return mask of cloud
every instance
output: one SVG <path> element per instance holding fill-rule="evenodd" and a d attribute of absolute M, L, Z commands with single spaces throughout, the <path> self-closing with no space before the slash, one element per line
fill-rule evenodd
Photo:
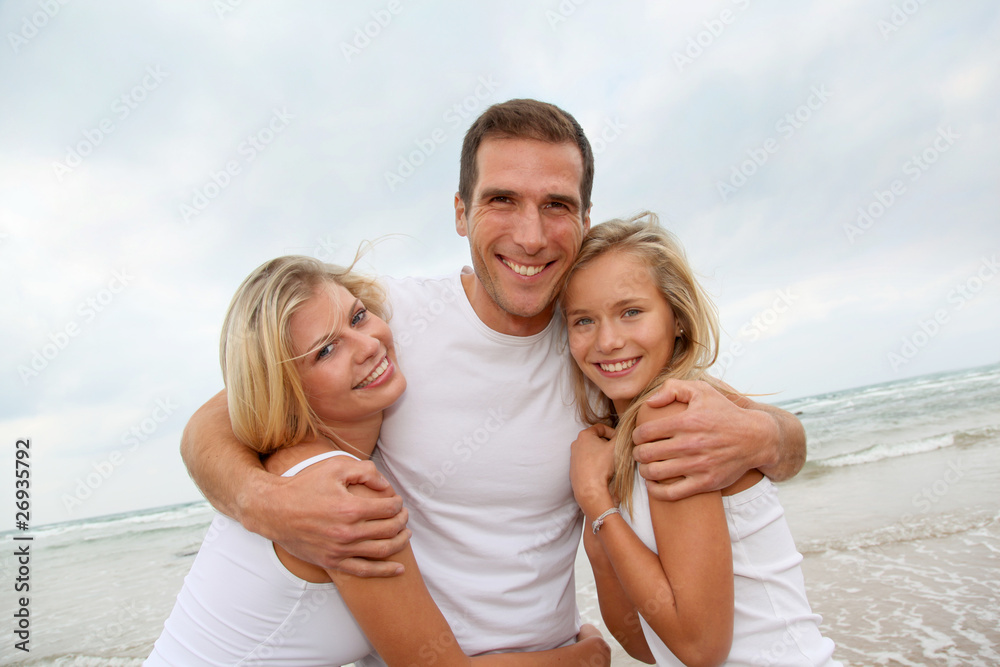
<path fill-rule="evenodd" d="M 81 513 L 169 502 L 170 490 L 142 490 L 144 471 L 163 468 L 183 501 L 195 494 L 176 456 L 176 441 L 186 417 L 221 385 L 216 356 L 221 318 L 236 286 L 255 266 L 274 256 L 299 252 L 346 264 L 362 240 L 389 236 L 362 263 L 376 273 L 440 275 L 469 262 L 466 242 L 454 233 L 453 201 L 462 133 L 486 105 L 515 96 L 534 96 L 563 105 L 601 142 L 594 192 L 594 222 L 650 208 L 679 236 L 718 304 L 732 337 L 787 289 L 798 299 L 732 361 L 726 376 L 741 388 L 785 389 L 788 397 L 995 360 L 999 281 L 986 282 L 960 309 L 947 295 L 973 278 L 986 257 L 999 250 L 997 156 L 1000 10 L 985 0 L 955 6 L 930 2 L 886 37 L 877 26 L 893 9 L 868 3 L 511 3 L 448 11 L 404 2 L 389 21 L 380 2 L 351 5 L 245 3 L 221 13 L 211 4 L 66 4 L 16 50 L 10 44 L 39 6 L 29 1 L 3 3 L 0 14 L 8 49 L 0 60 L 0 85 L 17 93 L 0 110 L 6 148 L 0 159 L 0 270 L 6 307 L 0 358 L 9 375 L 0 393 L 3 426 L 44 441 L 46 474 L 57 492 L 122 446 L 121 434 L 165 397 L 182 406 L 141 450 Z M 885 357 L 940 307 L 951 320 L 908 366 L 893 370 Z M 906 189 L 853 240 L 846 231 L 897 179 Z M 959 137 L 915 178 L 904 169 L 950 127 Z M 57 494 L 39 502 L 43 522 L 67 518 Z M 676 59 L 691 39 L 702 51 L 681 69 Z M 112 283 L 121 270 L 134 277 L 125 286 Z M 38 375 L 22 380 L 37 352 Z M 719 182 L 735 190 L 723 199 Z M 719 28 L 723 9 L 733 18 Z"/>

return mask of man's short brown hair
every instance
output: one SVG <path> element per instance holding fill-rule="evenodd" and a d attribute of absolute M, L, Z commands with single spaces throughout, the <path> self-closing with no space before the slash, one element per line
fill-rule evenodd
<path fill-rule="evenodd" d="M 580 185 L 581 217 L 585 216 L 589 208 L 594 174 L 594 155 L 582 128 L 573 116 L 552 104 L 530 99 L 513 99 L 490 107 L 476 120 L 466 133 L 463 143 L 460 165 L 459 195 L 468 210 L 471 206 L 471 200 L 478 177 L 477 153 L 482 140 L 492 137 L 527 138 L 554 143 L 572 142 L 580 149 L 583 163 L 583 173 Z"/>

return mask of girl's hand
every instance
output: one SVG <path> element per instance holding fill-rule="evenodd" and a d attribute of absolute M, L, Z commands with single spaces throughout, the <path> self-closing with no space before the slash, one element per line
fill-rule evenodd
<path fill-rule="evenodd" d="M 614 429 L 604 424 L 597 424 L 582 431 L 572 445 L 571 464 L 571 480 L 576 500 L 588 518 L 592 520 L 608 509 L 615 506 L 608 485 L 614 471 L 614 446 L 610 441 L 615 435 Z"/>
<path fill-rule="evenodd" d="M 610 667 L 611 663 L 611 653 L 610 646 L 603 638 L 599 629 L 593 625 L 584 623 L 581 627 L 577 637 L 577 647 L 586 648 L 588 654 L 578 664 Z"/>

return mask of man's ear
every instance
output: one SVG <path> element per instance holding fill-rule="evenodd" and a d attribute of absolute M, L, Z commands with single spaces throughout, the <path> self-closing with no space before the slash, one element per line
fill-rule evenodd
<path fill-rule="evenodd" d="M 586 211 L 583 218 L 583 230 L 584 236 L 589 231 L 591 222 L 590 218 L 590 214 L 592 209 L 592 202 Z"/>
<path fill-rule="evenodd" d="M 456 193 L 454 202 L 456 231 L 460 236 L 465 237 L 468 235 L 468 229 L 465 206 L 464 202 L 458 193 Z"/>

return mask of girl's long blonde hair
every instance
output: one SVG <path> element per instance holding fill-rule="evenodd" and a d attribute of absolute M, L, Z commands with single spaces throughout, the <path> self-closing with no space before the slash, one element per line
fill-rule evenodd
<path fill-rule="evenodd" d="M 307 437 L 332 436 L 310 407 L 297 371 L 289 326 L 292 315 L 326 282 L 341 285 L 362 302 L 366 309 L 383 319 L 387 319 L 385 291 L 374 279 L 355 273 L 353 267 L 358 258 L 348 267 L 335 266 L 307 256 L 284 256 L 266 262 L 250 274 L 238 288 L 225 317 L 220 344 L 220 359 L 233 431 L 240 441 L 262 454 L 268 454 L 280 448 L 297 444 Z"/>
<path fill-rule="evenodd" d="M 635 477 L 632 435 L 636 425 L 636 415 L 642 403 L 668 379 L 705 380 L 720 388 L 707 374 L 707 369 L 716 361 L 719 342 L 719 326 L 716 307 L 696 279 L 681 245 L 671 233 L 661 227 L 655 214 L 647 211 L 626 219 L 616 219 L 594 226 L 584 239 L 578 257 L 568 273 L 561 300 L 564 308 L 566 289 L 575 273 L 603 255 L 614 252 L 639 259 L 648 269 L 654 284 L 672 309 L 678 332 L 671 360 L 633 401 L 623 415 L 617 415 L 612 402 L 583 373 L 577 365 L 573 365 L 573 384 L 581 419 L 588 424 L 605 423 L 615 427 L 615 470 L 610 489 L 631 515 L 631 500 Z"/>

